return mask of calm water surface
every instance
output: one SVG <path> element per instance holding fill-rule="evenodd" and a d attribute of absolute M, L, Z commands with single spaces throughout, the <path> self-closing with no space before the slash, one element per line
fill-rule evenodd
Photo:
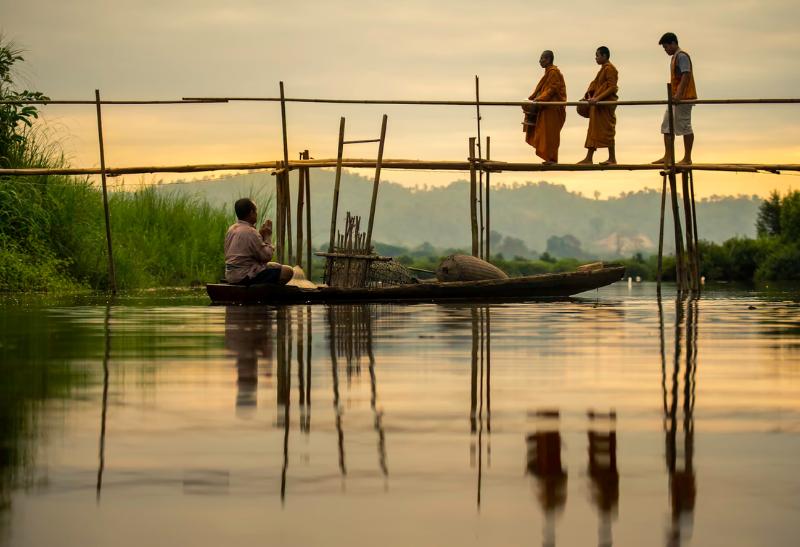
<path fill-rule="evenodd" d="M 18 546 L 265 545 L 797 545 L 800 523 L 800 292 L 709 291 L 699 300 L 678 300 L 670 292 L 659 302 L 651 285 L 617 285 L 566 302 L 489 305 L 375 305 L 268 308 L 210 307 L 204 297 L 119 299 L 107 306 L 91 300 L 66 303 L 0 303 L 0 543 Z"/>

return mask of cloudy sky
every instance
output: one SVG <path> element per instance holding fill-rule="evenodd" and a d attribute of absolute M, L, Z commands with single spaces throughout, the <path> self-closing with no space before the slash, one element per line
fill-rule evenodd
<path fill-rule="evenodd" d="M 598 45 L 608 45 L 620 74 L 620 96 L 624 99 L 663 99 L 670 60 L 656 43 L 663 32 L 674 31 L 693 58 L 700 98 L 800 97 L 800 37 L 797 0 L 673 0 L 668 2 L 563 0 L 558 2 L 445 0 L 395 2 L 358 0 L 281 2 L 277 1 L 143 0 L 0 0 L 0 31 L 28 51 L 21 77 L 26 85 L 60 99 L 90 99 L 98 87 L 105 99 L 178 99 L 185 96 L 276 96 L 280 79 L 291 97 L 411 99 L 473 99 L 475 75 L 479 75 L 483 100 L 518 100 L 526 98 L 542 73 L 536 62 L 542 49 L 554 50 L 572 101 L 580 97 L 595 73 L 594 52 Z M 109 166 L 258 161 L 281 157 L 279 105 L 272 103 L 234 103 L 213 105 L 111 106 L 104 108 L 107 160 Z M 290 154 L 308 147 L 313 157 L 335 157 L 339 116 L 346 116 L 350 138 L 372 138 L 378 135 L 381 113 L 390 115 L 385 158 L 464 159 L 468 138 L 476 133 L 474 108 L 289 104 L 288 110 Z M 695 108 L 696 162 L 800 163 L 800 105 L 773 106 L 701 106 Z M 47 106 L 44 114 L 50 131 L 59 138 L 74 167 L 98 165 L 94 112 L 91 106 Z M 661 155 L 661 107 L 623 107 L 618 110 L 617 156 L 622 163 L 648 162 Z M 588 194 L 598 190 L 604 196 L 661 185 L 655 173 L 611 173 L 507 174 L 496 177 L 503 182 L 547 179 Z M 522 136 L 517 108 L 486 107 L 483 112 L 483 134 L 492 136 L 492 159 L 511 161 L 535 161 Z M 800 186 L 795 176 L 700 174 L 696 178 L 698 194 L 759 194 Z M 570 109 L 562 135 L 561 162 L 575 162 L 583 156 L 586 121 Z M 463 174 L 390 171 L 384 177 L 407 185 L 446 184 Z M 374 144 L 349 148 L 349 157 L 374 157 Z M 150 182 L 137 176 L 128 183 Z"/>

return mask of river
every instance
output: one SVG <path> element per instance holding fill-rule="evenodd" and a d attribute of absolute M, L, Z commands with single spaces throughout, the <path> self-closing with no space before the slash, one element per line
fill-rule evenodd
<path fill-rule="evenodd" d="M 679 299 L 669 288 L 660 300 L 652 284 L 617 284 L 567 301 L 486 305 L 452 304 L 255 307 L 215 307 L 200 293 L 134 295 L 107 302 L 101 297 L 0 300 L 0 450 L 0 544 L 18 546 L 335 545 L 793 545 L 800 528 L 800 291 L 710 288 L 698 299 Z"/>

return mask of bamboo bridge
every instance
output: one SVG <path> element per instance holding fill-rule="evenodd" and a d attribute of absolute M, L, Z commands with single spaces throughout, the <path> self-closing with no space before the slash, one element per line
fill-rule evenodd
<path fill-rule="evenodd" d="M 112 239 L 109 218 L 106 178 L 110 176 L 161 173 L 189 173 L 236 170 L 270 170 L 276 177 L 276 253 L 278 261 L 310 265 L 312 258 L 310 207 L 310 170 L 316 168 L 336 168 L 329 252 L 333 249 L 342 168 L 374 168 L 375 173 L 366 245 L 370 246 L 381 169 L 432 170 L 470 172 L 470 222 L 473 255 L 488 260 L 490 256 L 490 174 L 501 172 L 656 171 L 662 179 L 657 281 L 659 294 L 661 288 L 665 212 L 668 182 L 674 229 L 677 285 L 680 292 L 700 292 L 700 263 L 694 192 L 694 171 L 705 171 L 744 173 L 763 173 L 800 172 L 800 164 L 773 164 L 709 163 L 685 165 L 675 164 L 673 110 L 669 107 L 670 149 L 667 162 L 662 164 L 545 164 L 528 162 L 504 162 L 490 159 L 491 137 L 481 138 L 481 107 L 521 107 L 530 105 L 532 101 L 488 101 L 480 99 L 479 78 L 475 76 L 475 100 L 425 100 L 294 98 L 285 96 L 284 83 L 279 83 L 279 97 L 186 97 L 179 100 L 102 100 L 98 89 L 93 100 L 0 101 L 8 105 L 94 105 L 96 109 L 100 168 L 0 168 L 0 176 L 101 175 L 105 219 L 109 275 L 111 292 L 116 292 Z M 237 102 L 280 102 L 283 157 L 277 160 L 253 162 L 155 166 L 106 167 L 102 122 L 102 105 L 219 104 Z M 467 160 L 454 161 L 395 159 L 383 159 L 387 119 L 384 114 L 379 138 L 346 141 L 344 137 L 345 117 L 340 118 L 338 155 L 334 159 L 310 159 L 308 150 L 303 151 L 297 160 L 289 160 L 286 114 L 286 104 L 290 102 L 365 105 L 451 106 L 475 107 L 477 116 L 477 137 L 469 137 Z M 667 100 L 598 101 L 596 105 L 637 106 L 672 106 L 676 104 L 710 105 L 793 104 L 800 103 L 800 99 L 714 99 L 674 101 L 667 84 Z M 378 142 L 379 148 L 376 159 L 346 158 L 343 151 L 346 144 Z M 289 190 L 289 173 L 295 170 L 299 173 L 296 207 L 296 245 L 293 252 L 291 196 Z M 579 106 L 581 101 L 536 102 L 540 106 Z M 677 184 L 680 175 L 683 206 L 683 223 L 681 217 Z M 309 236 L 303 241 L 303 229 Z"/>

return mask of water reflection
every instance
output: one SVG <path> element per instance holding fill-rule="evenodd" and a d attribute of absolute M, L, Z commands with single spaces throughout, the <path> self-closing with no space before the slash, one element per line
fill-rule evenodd
<path fill-rule="evenodd" d="M 592 498 L 600 519 L 598 530 L 598 546 L 613 546 L 612 529 L 612 521 L 616 516 L 619 499 L 619 474 L 617 464 L 616 412 L 600 413 L 590 410 L 587 414 L 590 424 L 587 432 L 588 440 L 588 473 L 591 483 Z"/>
<path fill-rule="evenodd" d="M 558 410 L 538 410 L 532 417 L 537 422 L 535 431 L 526 436 L 527 450 L 526 471 L 535 478 L 536 488 L 536 497 L 545 515 L 542 545 L 547 546 L 554 546 L 556 542 L 556 516 L 565 508 L 567 501 L 567 489 L 568 475 L 562 464 L 562 439 L 559 429 L 559 422 L 560 414 Z"/>
<path fill-rule="evenodd" d="M 172 308 L 140 308 L 120 305 L 51 311 L 46 327 L 59 342 L 42 351 L 44 329 L 7 320 L 0 350 L 8 384 L 0 386 L 1 517 L 32 539 L 14 544 L 57 544 L 55 534 L 33 524 L 46 518 L 85 523 L 100 534 L 135 521 L 157 530 L 165 516 L 180 542 L 218 545 L 222 537 L 209 530 L 241 515 L 251 533 L 274 533 L 288 544 L 360 544 L 361 533 L 390 530 L 397 544 L 437 544 L 445 532 L 458 544 L 709 544 L 746 545 L 763 536 L 782 543 L 794 526 L 799 379 L 791 325 L 780 339 L 781 315 L 703 296 L 704 300 L 604 299 L 553 304 L 501 305 Z M 699 338 L 702 355 L 701 445 L 694 442 Z M 92 533 L 77 529 L 63 544 L 91 544 Z M 149 537 L 121 533 L 122 546 Z M 728 484 L 740 480 L 745 486 L 733 493 Z M 58 370 L 72 380 L 58 384 Z M 704 492 L 698 499 L 698 471 Z M 268 526 L 257 519 L 269 513 Z"/>
<path fill-rule="evenodd" d="M 105 452 L 106 430 L 108 400 L 109 386 L 109 362 L 111 354 L 111 332 L 110 328 L 111 308 L 110 302 L 105 306 L 104 329 L 104 349 L 102 365 L 103 369 L 103 380 L 101 420 L 100 429 L 98 466 L 96 486 L 96 502 L 100 502 L 101 493 L 103 481 L 103 474 L 105 467 Z"/>
<path fill-rule="evenodd" d="M 257 404 L 259 368 L 259 360 L 263 359 L 265 367 L 263 373 L 266 378 L 272 378 L 272 355 L 274 311 L 258 307 L 227 306 L 225 310 L 225 348 L 235 354 L 236 380 L 237 387 L 235 405 L 238 417 L 251 417 Z M 282 393 L 280 388 L 277 393 Z"/>
<path fill-rule="evenodd" d="M 479 510 L 481 504 L 484 448 L 483 444 L 484 424 L 486 429 L 487 435 L 491 434 L 491 333 L 490 307 L 472 308 L 470 309 L 471 317 L 471 331 L 472 335 L 471 352 L 470 427 L 471 438 L 470 449 L 470 458 L 471 464 L 474 468 L 477 451 L 477 496 L 476 501 Z M 491 465 L 490 457 L 491 453 L 491 441 L 487 440 L 486 452 L 487 456 L 487 464 Z"/>
<path fill-rule="evenodd" d="M 692 298 L 685 302 L 679 297 L 676 302 L 674 345 L 670 395 L 667 394 L 666 356 L 662 345 L 662 385 L 664 400 L 664 420 L 666 465 L 669 478 L 669 487 L 671 507 L 671 517 L 666 544 L 670 546 L 677 546 L 692 537 L 693 520 L 697 491 L 696 475 L 693 463 L 694 453 L 694 415 L 697 359 L 697 341 L 699 317 L 699 299 Z M 682 353 L 685 353 L 685 364 L 682 377 L 683 383 L 682 391 L 680 385 Z M 663 311 L 659 301 L 660 324 L 663 331 Z M 681 428 L 679 428 L 680 409 L 682 410 Z M 681 332 L 685 330 L 685 342 Z M 667 397 L 671 400 L 667 407 Z"/>

